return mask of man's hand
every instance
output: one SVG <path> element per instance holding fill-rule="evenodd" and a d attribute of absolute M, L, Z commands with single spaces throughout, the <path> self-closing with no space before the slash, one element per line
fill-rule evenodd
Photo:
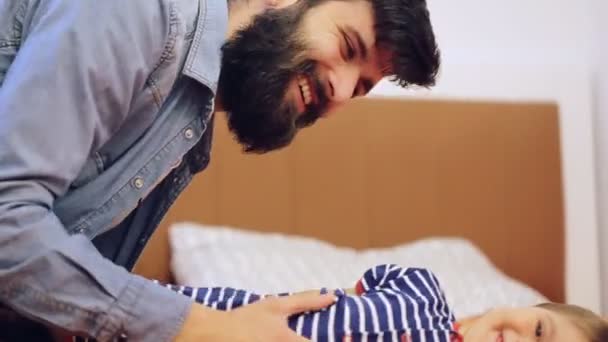
<path fill-rule="evenodd" d="M 256 341 L 267 342 L 302 342 L 307 340 L 295 334 L 287 325 L 288 316 L 308 311 L 317 311 L 334 303 L 336 298 L 332 295 L 321 295 L 310 292 L 284 297 L 276 297 L 268 298 L 232 311 L 218 311 L 207 308 L 199 304 L 194 304 L 180 332 L 176 338 L 175 342 L 188 342 L 192 341 L 201 342 L 211 341 L 218 342 L 252 342 Z"/>

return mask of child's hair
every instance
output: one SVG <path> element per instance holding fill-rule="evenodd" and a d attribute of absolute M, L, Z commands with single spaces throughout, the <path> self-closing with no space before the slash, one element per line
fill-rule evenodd
<path fill-rule="evenodd" d="M 570 320 L 583 334 L 590 342 L 608 342 L 608 321 L 591 311 L 574 305 L 551 303 L 544 303 L 537 306 L 561 315 Z"/>

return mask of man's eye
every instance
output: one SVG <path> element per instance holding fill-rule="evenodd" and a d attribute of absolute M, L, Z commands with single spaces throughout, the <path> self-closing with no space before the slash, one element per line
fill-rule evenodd
<path fill-rule="evenodd" d="M 345 43 L 346 41 L 347 53 L 347 59 L 350 60 L 354 59 L 355 55 L 355 51 L 353 45 L 351 41 L 347 35 L 344 35 Z"/>
<path fill-rule="evenodd" d="M 543 336 L 543 328 L 541 320 L 540 322 L 539 320 L 536 326 L 535 332 L 535 336 L 538 340 L 539 339 Z"/>

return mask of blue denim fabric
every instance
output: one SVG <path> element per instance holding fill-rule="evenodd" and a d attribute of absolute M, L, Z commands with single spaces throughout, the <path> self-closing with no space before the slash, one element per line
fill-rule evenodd
<path fill-rule="evenodd" d="M 82 333 L 102 341 L 125 335 L 135 341 L 169 341 L 176 334 L 191 304 L 190 300 L 128 272 L 163 215 L 194 174 L 205 168 L 209 160 L 213 106 L 221 62 L 220 49 L 227 31 L 227 3 L 222 0 L 0 0 L 0 302 L 22 315 L 47 324 Z"/>

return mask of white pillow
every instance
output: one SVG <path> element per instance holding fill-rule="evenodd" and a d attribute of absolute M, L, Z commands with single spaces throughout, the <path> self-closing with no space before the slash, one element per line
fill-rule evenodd
<path fill-rule="evenodd" d="M 365 270 L 376 265 L 391 263 L 406 267 L 424 267 L 435 273 L 455 314 L 460 318 L 481 313 L 491 308 L 505 306 L 527 306 L 547 301 L 540 293 L 505 275 L 493 265 L 485 255 L 469 241 L 455 238 L 431 238 L 389 248 L 359 251 L 348 248 L 338 247 L 315 239 L 277 234 L 252 232 L 225 227 L 215 227 L 189 223 L 182 223 L 173 225 L 169 231 L 172 259 L 172 271 L 178 284 L 203 287 L 222 286 L 241 288 L 264 294 L 302 291 L 324 287 L 331 288 L 352 288 Z"/>

